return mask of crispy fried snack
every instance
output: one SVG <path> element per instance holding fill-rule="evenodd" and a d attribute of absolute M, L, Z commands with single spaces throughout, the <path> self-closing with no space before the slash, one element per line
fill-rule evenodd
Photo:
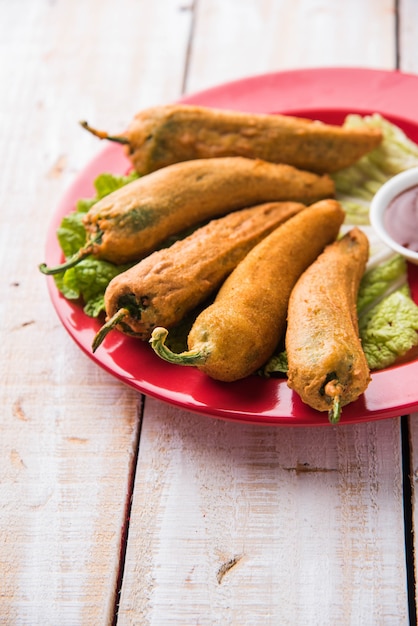
<path fill-rule="evenodd" d="M 202 159 L 174 164 L 133 181 L 96 202 L 82 218 L 87 240 L 84 246 L 72 257 L 60 265 L 51 268 L 42 263 L 39 268 L 44 274 L 56 274 L 74 266 L 90 254 L 118 265 L 138 261 L 162 245 L 170 237 L 213 218 L 221 216 L 235 210 L 267 202 L 292 201 L 309 204 L 320 199 L 333 197 L 335 193 L 334 181 L 326 174 L 320 176 L 286 165 L 239 157 L 226 157 L 217 159 Z"/>
<path fill-rule="evenodd" d="M 294 287 L 289 302 L 286 338 L 286 348 L 288 359 L 288 386 L 299 394 L 303 402 L 319 411 L 328 411 L 331 422 L 335 423 L 340 417 L 341 407 L 357 399 L 366 389 L 370 380 L 369 368 L 359 339 L 356 306 L 358 287 L 368 259 L 369 245 L 367 236 L 358 228 L 353 228 L 348 234 L 328 247 L 302 275 Z"/>
<path fill-rule="evenodd" d="M 117 326 L 119 330 L 144 340 L 148 339 L 156 325 L 163 325 L 170 328 L 182 321 L 186 314 L 204 301 L 216 290 L 235 267 L 260 240 L 284 222 L 306 208 L 304 204 L 291 202 L 279 202 L 263 204 L 233 212 L 225 216 L 211 221 L 185 238 L 176 242 L 171 246 L 156 251 L 110 281 L 105 293 L 107 321 L 94 344 L 95 350 L 108 332 Z"/>
<path fill-rule="evenodd" d="M 227 382 L 241 379 L 253 373 L 269 359 L 285 332 L 288 301 L 291 291 L 299 276 L 315 259 L 329 243 L 335 239 L 344 220 L 344 211 L 336 200 L 323 200 L 307 208 L 291 218 L 267 236 L 249 252 L 222 285 L 214 301 L 197 316 L 188 336 L 188 351 L 178 354 L 171 352 L 164 343 L 168 331 L 160 327 L 153 331 L 150 343 L 158 355 L 168 361 L 184 365 L 193 365 L 212 378 Z"/>
<path fill-rule="evenodd" d="M 218 159 L 200 159 L 171 165 L 132 182 L 102 199 L 91 208 L 83 220 L 85 227 L 91 238 L 97 237 L 97 233 L 103 233 L 99 242 L 93 246 L 93 254 L 117 264 L 138 260 L 152 251 L 169 236 L 209 219 L 223 215 L 233 210 L 271 201 L 296 201 L 306 204 L 334 195 L 334 183 L 328 175 L 318 176 L 310 172 L 304 172 L 290 166 L 237 157 L 226 157 Z"/>
<path fill-rule="evenodd" d="M 190 105 L 176 104 L 149 108 L 139 112 L 134 118 L 125 133 L 118 136 L 110 136 L 104 132 L 93 129 L 85 122 L 81 124 L 100 138 L 126 143 L 127 154 L 138 172 L 144 174 L 176 162 L 195 159 L 230 156 L 243 156 L 249 158 L 257 158 L 276 163 L 286 163 L 302 169 L 319 173 L 332 173 L 350 165 L 379 145 L 383 137 L 379 129 L 348 128 L 286 115 L 255 114 Z"/>

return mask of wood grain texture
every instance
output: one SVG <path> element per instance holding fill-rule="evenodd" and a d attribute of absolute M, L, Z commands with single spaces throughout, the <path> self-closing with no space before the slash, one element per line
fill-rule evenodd
<path fill-rule="evenodd" d="M 311 429 L 268 429 L 228 424 L 188 415 L 148 399 L 146 403 L 118 623 L 125 624 L 284 624 L 343 624 L 408 623 L 403 525 L 399 423 L 398 419 L 366 425 L 319 431 Z M 202 0 L 196 6 L 196 20 L 186 85 L 189 92 L 249 74 L 310 65 L 362 65 L 392 69 L 395 65 L 395 4 L 377 2 L 357 3 L 306 2 L 224 3 Z M 360 10 L 374 24 L 365 45 L 366 26 L 357 23 Z"/>
<path fill-rule="evenodd" d="M 413 0 L 400 0 L 399 7 L 400 11 L 399 22 L 399 66 L 402 71 L 418 75 L 418 3 Z M 414 554 L 417 555 L 417 546 L 418 528 L 417 530 L 418 516 L 417 483 L 418 479 L 418 412 L 411 415 L 408 421 L 409 425 L 409 441 L 411 453 L 406 473 L 411 483 L 412 497 L 411 507 L 412 521 L 412 534 L 411 539 L 413 546 Z M 418 579 L 418 565 L 416 555 L 412 565 L 416 582 Z M 416 585 L 411 595 L 415 596 L 415 603 L 418 604 L 418 597 Z"/>
<path fill-rule="evenodd" d="M 0 496 L 1 533 L 0 564 L 0 623 L 9 625 L 112 624 L 122 541 L 142 410 L 141 397 L 102 372 L 77 349 L 60 325 L 48 297 L 45 278 L 36 268 L 43 259 L 48 222 L 64 190 L 102 145 L 77 125 L 81 118 L 119 130 L 125 127 L 138 107 L 175 98 L 181 90 L 191 14 L 172 0 L 155 3 L 120 1 L 117 6 L 109 0 L 73 0 L 0 2 L 0 81 L 3 86 L 0 107 L 1 180 L 0 191 L 0 256 L 2 269 L 0 288 L 1 381 Z"/>
<path fill-rule="evenodd" d="M 42 261 L 47 225 L 66 187 L 103 146 L 77 125 L 80 118 L 114 133 L 124 128 L 139 108 L 175 100 L 182 94 L 252 74 L 298 67 L 353 65 L 392 69 L 395 65 L 395 1 L 361 0 L 337 3 L 333 0 L 197 0 L 193 2 L 130 0 L 53 0 L 0 1 L 0 147 L 2 160 L 0 194 L 0 314 L 1 318 L 0 457 L 0 625 L 111 625 L 126 522 L 130 524 L 117 624 L 146 626 L 204 624 L 258 625 L 408 624 L 403 527 L 401 448 L 398 419 L 354 426 L 320 429 L 267 428 L 229 423 L 189 414 L 147 397 L 141 426 L 142 398 L 95 366 L 68 338 L 49 302 L 45 280 L 36 267 Z M 400 51 L 409 71 L 418 71 L 415 65 L 414 0 L 400 0 L 404 24 Z M 131 480 L 137 470 L 131 514 L 127 520 Z M 411 420 L 415 473 L 418 431 Z"/>
<path fill-rule="evenodd" d="M 192 42 L 190 68 L 187 78 L 187 91 L 192 92 L 231 80 L 272 71 L 310 67 L 348 66 L 393 69 L 396 61 L 395 14 L 393 0 L 351 0 L 347 2 L 336 2 L 330 0 L 278 0 L 199 0 L 197 4 L 196 21 Z"/>
<path fill-rule="evenodd" d="M 407 624 L 402 516 L 402 494 L 398 420 L 389 420 L 356 426 L 318 429 L 269 428 L 229 423 L 182 412 L 148 399 L 142 434 L 119 619 L 118 624 L 249 624 L 357 624 L 392 623 Z"/>
<path fill-rule="evenodd" d="M 399 36 L 399 66 L 402 71 L 415 74 L 418 72 L 418 52 L 417 48 L 418 34 L 418 3 L 414 0 L 399 0 L 399 22 L 398 26 Z"/>

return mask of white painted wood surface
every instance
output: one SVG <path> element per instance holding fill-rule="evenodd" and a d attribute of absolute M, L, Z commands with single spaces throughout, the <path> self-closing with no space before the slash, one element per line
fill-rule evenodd
<path fill-rule="evenodd" d="M 401 70 L 409 73 L 418 74 L 418 3 L 413 0 L 400 0 L 399 37 L 399 53 L 400 61 L 399 65 Z M 411 483 L 412 495 L 412 511 L 413 533 L 412 538 L 415 554 L 418 554 L 417 537 L 418 507 L 418 503 L 416 495 L 416 487 L 418 479 L 418 412 L 409 418 L 409 437 L 411 453 L 410 456 L 409 475 Z M 418 580 L 418 563 L 415 557 L 414 568 L 415 580 Z M 418 597 L 416 587 L 412 594 L 415 599 L 415 604 L 417 604 Z"/>
<path fill-rule="evenodd" d="M 157 401 L 149 400 L 143 424 L 119 620 L 121 624 L 235 624 L 239 625 L 314 624 L 407 624 L 402 518 L 400 458 L 398 420 L 392 420 L 359 426 L 324 429 L 294 429 L 245 426 L 186 415 L 172 408 L 163 408 Z"/>
<path fill-rule="evenodd" d="M 64 190 L 101 147 L 78 127 L 78 119 L 89 119 L 100 127 L 121 130 L 138 109 L 235 78 L 288 68 L 339 65 L 393 69 L 396 65 L 396 3 L 391 0 L 244 0 L 154 1 L 112 0 L 0 0 L 0 145 L 2 166 L 0 170 L 1 347 L 0 448 L 0 625 L 102 625 L 114 622 L 115 598 L 120 604 L 116 623 L 126 625 L 261 625 L 408 624 L 402 485 L 402 455 L 399 419 L 326 429 L 267 428 L 228 423 L 183 412 L 150 398 L 144 399 L 103 372 L 77 349 L 60 325 L 49 301 L 44 278 L 39 273 L 48 223 Z M 402 70 L 418 73 L 417 48 L 418 13 L 415 0 L 399 1 L 399 56 Z M 412 451 L 411 475 L 418 473 L 416 417 L 410 419 Z M 129 532 L 125 557 L 121 552 L 128 520 Z M 116 598 L 120 575 L 122 582 L 120 598 Z M 130 489 L 135 481 L 131 511 Z"/>

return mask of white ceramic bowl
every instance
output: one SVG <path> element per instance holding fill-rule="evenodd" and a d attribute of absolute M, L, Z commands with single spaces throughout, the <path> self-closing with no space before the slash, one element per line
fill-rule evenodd
<path fill-rule="evenodd" d="M 395 176 L 382 185 L 375 195 L 370 206 L 370 222 L 378 237 L 388 246 L 396 252 L 400 254 L 414 264 L 418 264 L 418 252 L 406 248 L 398 243 L 390 236 L 385 227 L 384 220 L 384 215 L 388 206 L 393 199 L 402 192 L 418 184 L 418 166 L 405 171 Z"/>

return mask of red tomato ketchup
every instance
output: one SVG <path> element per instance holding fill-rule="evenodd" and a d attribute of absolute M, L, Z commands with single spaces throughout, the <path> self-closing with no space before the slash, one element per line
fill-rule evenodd
<path fill-rule="evenodd" d="M 391 201 L 386 210 L 384 220 L 386 229 L 391 237 L 398 243 L 404 247 L 418 252 L 418 185 L 406 190 L 399 194 Z"/>

